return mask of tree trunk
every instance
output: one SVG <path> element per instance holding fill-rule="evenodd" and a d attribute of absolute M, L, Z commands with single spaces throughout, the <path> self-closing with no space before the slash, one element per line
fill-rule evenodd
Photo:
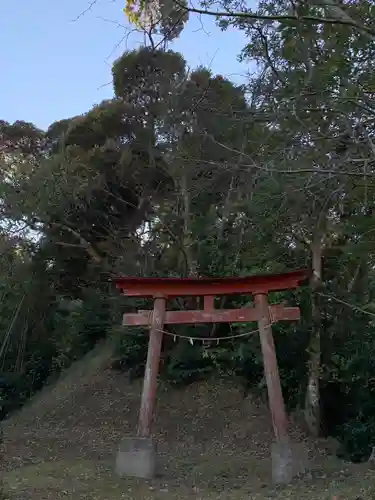
<path fill-rule="evenodd" d="M 182 210 L 183 226 L 182 245 L 185 261 L 185 275 L 188 277 L 197 277 L 198 273 L 197 268 L 197 261 L 195 257 L 191 215 L 191 198 L 187 176 L 184 172 L 180 182 L 180 186 L 182 197 Z M 189 297 L 183 299 L 185 309 L 195 309 L 199 308 L 199 297 Z"/>
<path fill-rule="evenodd" d="M 322 238 L 319 233 L 314 239 L 311 245 L 313 272 L 310 282 L 312 293 L 312 328 L 310 340 L 308 348 L 309 353 L 308 374 L 305 402 L 304 416 L 307 427 L 310 434 L 316 437 L 320 434 L 320 394 L 319 385 L 320 371 L 321 351 L 320 312 L 317 292 L 321 285 L 322 281 Z"/>
<path fill-rule="evenodd" d="M 194 253 L 192 234 L 191 221 L 191 211 L 190 194 L 189 190 L 188 181 L 185 174 L 184 174 L 181 180 L 181 187 L 183 203 L 183 246 L 186 258 L 186 273 L 188 277 L 197 277 L 197 265 Z"/>

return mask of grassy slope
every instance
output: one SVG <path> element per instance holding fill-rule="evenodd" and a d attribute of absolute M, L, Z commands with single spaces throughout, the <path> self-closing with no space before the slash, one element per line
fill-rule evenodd
<path fill-rule="evenodd" d="M 375 483 L 372 472 L 363 466 L 347 465 L 327 456 L 318 444 L 304 440 L 309 451 L 314 471 L 311 479 L 301 480 L 288 487 L 273 488 L 269 486 L 270 474 L 269 448 L 272 438 L 268 412 L 262 404 L 249 398 L 243 400 L 240 391 L 228 382 L 196 384 L 181 391 L 160 386 L 155 432 L 159 448 L 160 458 L 164 465 L 164 475 L 157 480 L 148 482 L 131 479 L 118 479 L 112 472 L 117 446 L 122 436 L 131 435 L 135 427 L 141 386 L 140 382 L 130 385 L 124 376 L 105 369 L 110 354 L 109 349 L 104 348 L 96 351 L 70 369 L 66 375 L 52 388 L 47 388 L 31 403 L 4 425 L 5 442 L 4 481 L 12 499 L 88 499 L 93 500 L 144 499 L 225 499 L 232 500 L 265 498 L 294 499 L 364 499 L 375 498 Z M 302 434 L 294 429 L 293 434 L 295 440 L 303 439 Z"/>

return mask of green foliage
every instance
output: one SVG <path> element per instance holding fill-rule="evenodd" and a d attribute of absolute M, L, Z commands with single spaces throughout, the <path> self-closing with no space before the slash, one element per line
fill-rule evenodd
<path fill-rule="evenodd" d="M 166 41 L 172 40 L 180 34 L 185 24 L 188 20 L 188 11 L 186 10 L 187 4 L 185 0 L 178 3 L 168 0 L 151 1 L 147 0 L 127 0 L 124 11 L 130 22 L 134 24 L 149 34 L 149 36 L 154 34 L 161 35 Z"/>
<path fill-rule="evenodd" d="M 146 361 L 147 353 L 148 337 L 147 332 L 138 328 L 128 328 L 117 333 L 117 342 L 114 351 L 114 360 L 112 366 L 114 369 L 128 373 L 130 378 L 133 379 L 143 376 Z"/>
<path fill-rule="evenodd" d="M 124 301 L 108 285 L 108 277 L 116 274 L 166 276 L 224 276 L 269 273 L 311 266 L 314 244 L 320 244 L 323 281 L 312 296 L 307 286 L 296 293 L 278 293 L 270 297 L 272 302 L 298 303 L 304 320 L 298 325 L 278 324 L 273 327 L 283 389 L 289 409 L 304 406 L 308 369 L 314 345 L 319 355 L 318 371 L 324 432 L 340 437 L 346 456 L 359 460 L 367 455 L 374 430 L 375 325 L 371 308 L 375 290 L 374 255 L 374 151 L 373 108 L 367 86 L 373 84 L 374 46 L 348 27 L 291 22 L 258 24 L 232 19 L 228 23 L 242 30 L 249 40 L 242 57 L 257 60 L 261 72 L 242 87 L 202 67 L 190 72 L 180 53 L 144 48 L 123 54 L 113 65 L 114 98 L 94 107 L 82 116 L 56 122 L 44 133 L 23 122 L 0 123 L 0 138 L 6 141 L 7 155 L 2 155 L 1 206 L 4 228 L 0 236 L 0 339 L 5 347 L 0 366 L 7 384 L 1 385 L 3 416 L 18 407 L 51 379 L 108 335 L 116 335 L 117 345 L 113 367 L 128 373 L 131 378 L 142 376 L 147 352 L 147 332 L 134 328 L 113 329 L 125 311 L 151 307 L 150 301 Z M 172 383 L 182 385 L 210 376 L 242 378 L 246 390 L 266 391 L 258 334 L 227 341 L 220 338 L 256 330 L 256 325 L 209 325 L 171 329 L 164 342 L 161 374 Z M 259 14 L 285 13 L 286 1 L 260 2 Z M 252 306 L 247 297 L 217 299 L 216 308 Z M 169 302 L 170 309 L 190 309 L 200 307 L 194 299 L 185 298 Z M 210 345 L 179 339 L 173 343 L 173 331 L 184 336 L 213 338 Z M 314 7 L 306 5 L 301 15 L 311 14 Z M 367 1 L 362 14 L 369 15 Z M 27 231 L 37 231 L 38 239 Z"/>
<path fill-rule="evenodd" d="M 372 448 L 375 444 L 374 436 L 375 426 L 375 420 L 372 416 L 368 415 L 367 416 L 354 418 L 337 429 L 337 436 L 340 440 L 342 447 L 339 454 L 342 458 L 355 462 L 361 462 L 368 459 L 371 454 Z"/>
<path fill-rule="evenodd" d="M 215 368 L 215 359 L 204 356 L 203 347 L 197 343 L 193 345 L 184 341 L 176 342 L 175 346 L 169 351 L 165 368 L 165 377 L 175 385 L 182 385 L 192 383 L 196 381 L 201 380 L 212 374 Z"/>
<path fill-rule="evenodd" d="M 58 373 L 63 369 L 68 367 L 74 361 L 79 359 L 95 346 L 97 342 L 106 337 L 109 333 L 112 326 L 112 317 L 108 298 L 103 297 L 93 291 L 86 295 L 84 300 L 72 305 L 72 310 L 68 311 L 61 309 L 53 316 L 53 320 L 57 323 L 51 328 L 63 333 L 57 341 L 57 345 L 58 355 L 53 358 L 53 367 L 52 371 Z"/>

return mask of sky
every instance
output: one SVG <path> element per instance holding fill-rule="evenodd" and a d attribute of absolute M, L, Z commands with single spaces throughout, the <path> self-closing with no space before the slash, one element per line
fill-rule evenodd
<path fill-rule="evenodd" d="M 123 52 L 137 48 L 143 43 L 143 36 L 130 26 L 122 10 L 125 0 L 98 0 L 90 9 L 90 0 L 2 0 L 0 11 L 0 65 L 1 69 L 0 84 L 0 119 L 8 121 L 25 120 L 45 129 L 54 121 L 84 113 L 94 105 L 112 96 L 111 65 Z M 200 65 L 207 66 L 215 73 L 230 77 L 233 81 L 240 83 L 249 69 L 248 65 L 238 62 L 237 56 L 246 43 L 242 34 L 235 30 L 222 32 L 215 26 L 213 18 L 193 16 L 181 36 L 170 48 L 182 53 L 192 69 Z"/>

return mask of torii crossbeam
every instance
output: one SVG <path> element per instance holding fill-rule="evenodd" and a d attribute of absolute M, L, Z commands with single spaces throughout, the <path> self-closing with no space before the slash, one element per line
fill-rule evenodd
<path fill-rule="evenodd" d="M 259 331 L 269 403 L 276 443 L 289 443 L 288 422 L 282 393 L 272 332 L 272 324 L 279 321 L 291 321 L 300 319 L 300 311 L 298 307 L 287 307 L 281 304 L 269 306 L 268 293 L 296 288 L 309 278 L 309 270 L 300 270 L 281 274 L 232 278 L 136 278 L 119 277 L 114 280 L 117 288 L 127 297 L 153 297 L 155 306 L 152 311 L 139 311 L 133 314 L 123 314 L 123 325 L 149 326 L 150 330 L 148 350 L 137 435 L 141 438 L 150 438 L 156 399 L 156 391 L 163 336 L 163 329 L 165 324 L 195 324 L 200 323 L 257 322 Z M 254 307 L 235 309 L 215 309 L 214 304 L 215 296 L 231 295 L 248 294 L 254 297 Z M 184 296 L 204 297 L 204 310 L 167 311 L 167 302 L 169 298 Z M 128 463 L 123 469 L 124 474 L 130 471 Z M 285 478 L 281 478 L 276 482 L 285 482 Z M 148 475 L 154 474 L 150 468 Z"/>

